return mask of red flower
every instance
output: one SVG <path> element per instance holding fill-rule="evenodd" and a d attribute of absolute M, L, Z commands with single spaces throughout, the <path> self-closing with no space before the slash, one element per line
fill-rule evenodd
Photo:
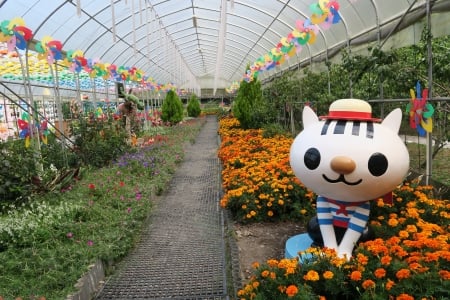
<path fill-rule="evenodd" d="M 95 185 L 91 183 L 88 185 L 89 190 L 90 189 L 95 189 Z"/>

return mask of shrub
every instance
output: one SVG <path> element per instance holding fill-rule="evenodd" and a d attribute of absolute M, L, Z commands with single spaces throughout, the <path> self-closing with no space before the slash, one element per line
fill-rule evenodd
<path fill-rule="evenodd" d="M 194 118 L 199 116 L 201 112 L 200 103 L 200 102 L 195 94 L 193 94 L 189 100 L 188 103 L 187 108 L 187 112 L 189 117 L 194 117 Z"/>
<path fill-rule="evenodd" d="M 79 155 L 84 164 L 96 167 L 101 167 L 106 165 L 122 154 L 128 149 L 127 140 L 127 135 L 124 128 L 116 121 L 110 120 L 106 122 L 101 120 L 95 120 L 87 121 L 82 119 L 79 126 L 74 132 L 76 137 L 75 142 L 76 148 Z"/>
<path fill-rule="evenodd" d="M 232 108 L 233 115 L 238 119 L 243 129 L 259 128 L 264 123 L 265 119 L 265 110 L 264 104 L 262 98 L 261 83 L 255 79 L 249 82 L 244 80 L 241 82 L 239 90 L 235 100 L 234 101 Z"/>
<path fill-rule="evenodd" d="M 26 198 L 32 192 L 32 178 L 37 176 L 36 164 L 35 161 L 36 157 L 34 156 L 33 147 L 25 148 L 23 139 L 4 143 L 0 143 L 0 152 L 2 156 L 0 160 L 0 197 L 2 205 L 11 204 L 20 199 Z"/>
<path fill-rule="evenodd" d="M 171 122 L 169 123 L 175 124 L 181 122 L 183 119 L 183 105 L 181 101 L 177 95 L 174 91 L 170 90 L 167 94 L 166 97 L 163 102 L 162 106 L 162 110 L 161 119 L 166 122 Z"/>

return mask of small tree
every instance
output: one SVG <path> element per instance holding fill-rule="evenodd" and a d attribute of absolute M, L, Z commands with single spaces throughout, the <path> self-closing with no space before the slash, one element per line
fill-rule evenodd
<path fill-rule="evenodd" d="M 170 90 L 166 95 L 166 97 L 162 105 L 162 110 L 161 119 L 166 122 L 171 122 L 169 123 L 175 124 L 181 122 L 183 119 L 183 105 L 180 99 L 176 93 L 172 90 Z"/>
<path fill-rule="evenodd" d="M 200 102 L 195 94 L 192 94 L 192 95 L 188 102 L 187 108 L 187 112 L 189 117 L 193 117 L 195 118 L 199 116 L 201 112 L 200 103 Z"/>
<path fill-rule="evenodd" d="M 244 80 L 241 83 L 236 98 L 232 107 L 232 111 L 235 117 L 240 121 L 241 127 L 245 129 L 254 128 L 260 128 L 264 123 L 265 118 L 264 113 L 265 109 L 264 104 L 262 98 L 261 83 L 255 78 L 248 82 Z"/>

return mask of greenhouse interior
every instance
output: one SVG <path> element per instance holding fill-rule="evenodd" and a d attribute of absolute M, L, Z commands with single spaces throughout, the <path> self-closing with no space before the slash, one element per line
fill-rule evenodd
<path fill-rule="evenodd" d="M 0 233 L 0 300 L 19 299 L 354 299 L 438 300 L 450 299 L 450 163 L 450 0 L 0 0 Z M 373 199 L 370 211 L 353 208 L 358 220 L 348 217 L 345 204 L 323 185 L 310 189 L 310 175 L 302 177 L 306 167 L 314 171 L 327 151 L 350 150 L 339 127 L 351 122 L 354 130 L 366 130 L 369 141 L 358 141 L 351 151 L 355 157 L 379 144 L 372 132 L 391 127 L 396 135 L 371 156 L 364 170 L 378 179 L 361 191 L 364 204 Z M 330 215 L 344 211 L 352 235 L 362 218 L 375 238 L 348 242 L 347 232 L 338 238 L 351 244 L 350 251 L 325 235 L 326 224 L 321 201 L 330 202 Z M 342 139 L 329 138 L 322 154 L 313 144 L 296 168 L 297 139 L 306 135 L 309 123 L 316 119 L 325 124 L 318 140 L 325 138 L 328 126 L 334 126 L 334 136 L 342 135 Z M 282 245 L 250 245 L 254 226 L 273 227 L 260 231 L 277 236 Z M 337 165 L 330 162 L 330 168 L 341 175 L 332 184 L 346 183 L 341 196 L 360 183 L 345 180 L 355 168 L 355 164 L 336 171 Z M 321 242 L 310 241 L 315 210 Z M 291 237 L 295 238 L 294 254 L 287 255 Z M 272 249 L 272 256 L 257 256 L 263 249 Z M 382 182 L 397 172 L 401 179 Z M 244 260 L 253 251 L 255 264 Z M 384 154 L 398 155 L 388 163 Z M 298 226 L 288 232 L 286 222 Z"/>

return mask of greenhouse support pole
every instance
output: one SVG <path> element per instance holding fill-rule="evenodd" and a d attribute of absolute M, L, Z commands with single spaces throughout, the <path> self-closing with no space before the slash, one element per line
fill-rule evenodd
<path fill-rule="evenodd" d="M 29 107 L 31 107 L 32 113 L 29 118 L 29 123 L 30 139 L 33 139 L 33 135 L 36 134 L 36 143 L 33 144 L 36 161 L 36 168 L 42 175 L 43 171 L 42 156 L 40 140 L 39 132 L 34 130 L 36 130 L 36 121 L 35 116 L 37 115 L 37 111 L 33 109 L 35 109 L 33 96 L 31 87 L 29 70 L 28 51 L 28 44 L 25 53 L 25 69 L 22 58 L 17 48 L 15 49 L 18 55 L 19 60 L 22 68 L 22 74 L 24 82 L 24 89 L 26 97 L 28 98 L 26 102 L 29 103 Z"/>
<path fill-rule="evenodd" d="M 433 72 L 432 59 L 433 54 L 432 51 L 431 23 L 431 0 L 427 0 L 426 10 L 427 16 L 427 28 L 428 32 L 427 41 L 427 51 L 428 73 L 428 89 L 429 91 L 428 96 L 430 100 L 432 97 Z M 432 133 L 427 131 L 426 140 L 426 169 L 425 174 L 426 180 L 425 184 L 429 186 L 432 173 Z"/>

